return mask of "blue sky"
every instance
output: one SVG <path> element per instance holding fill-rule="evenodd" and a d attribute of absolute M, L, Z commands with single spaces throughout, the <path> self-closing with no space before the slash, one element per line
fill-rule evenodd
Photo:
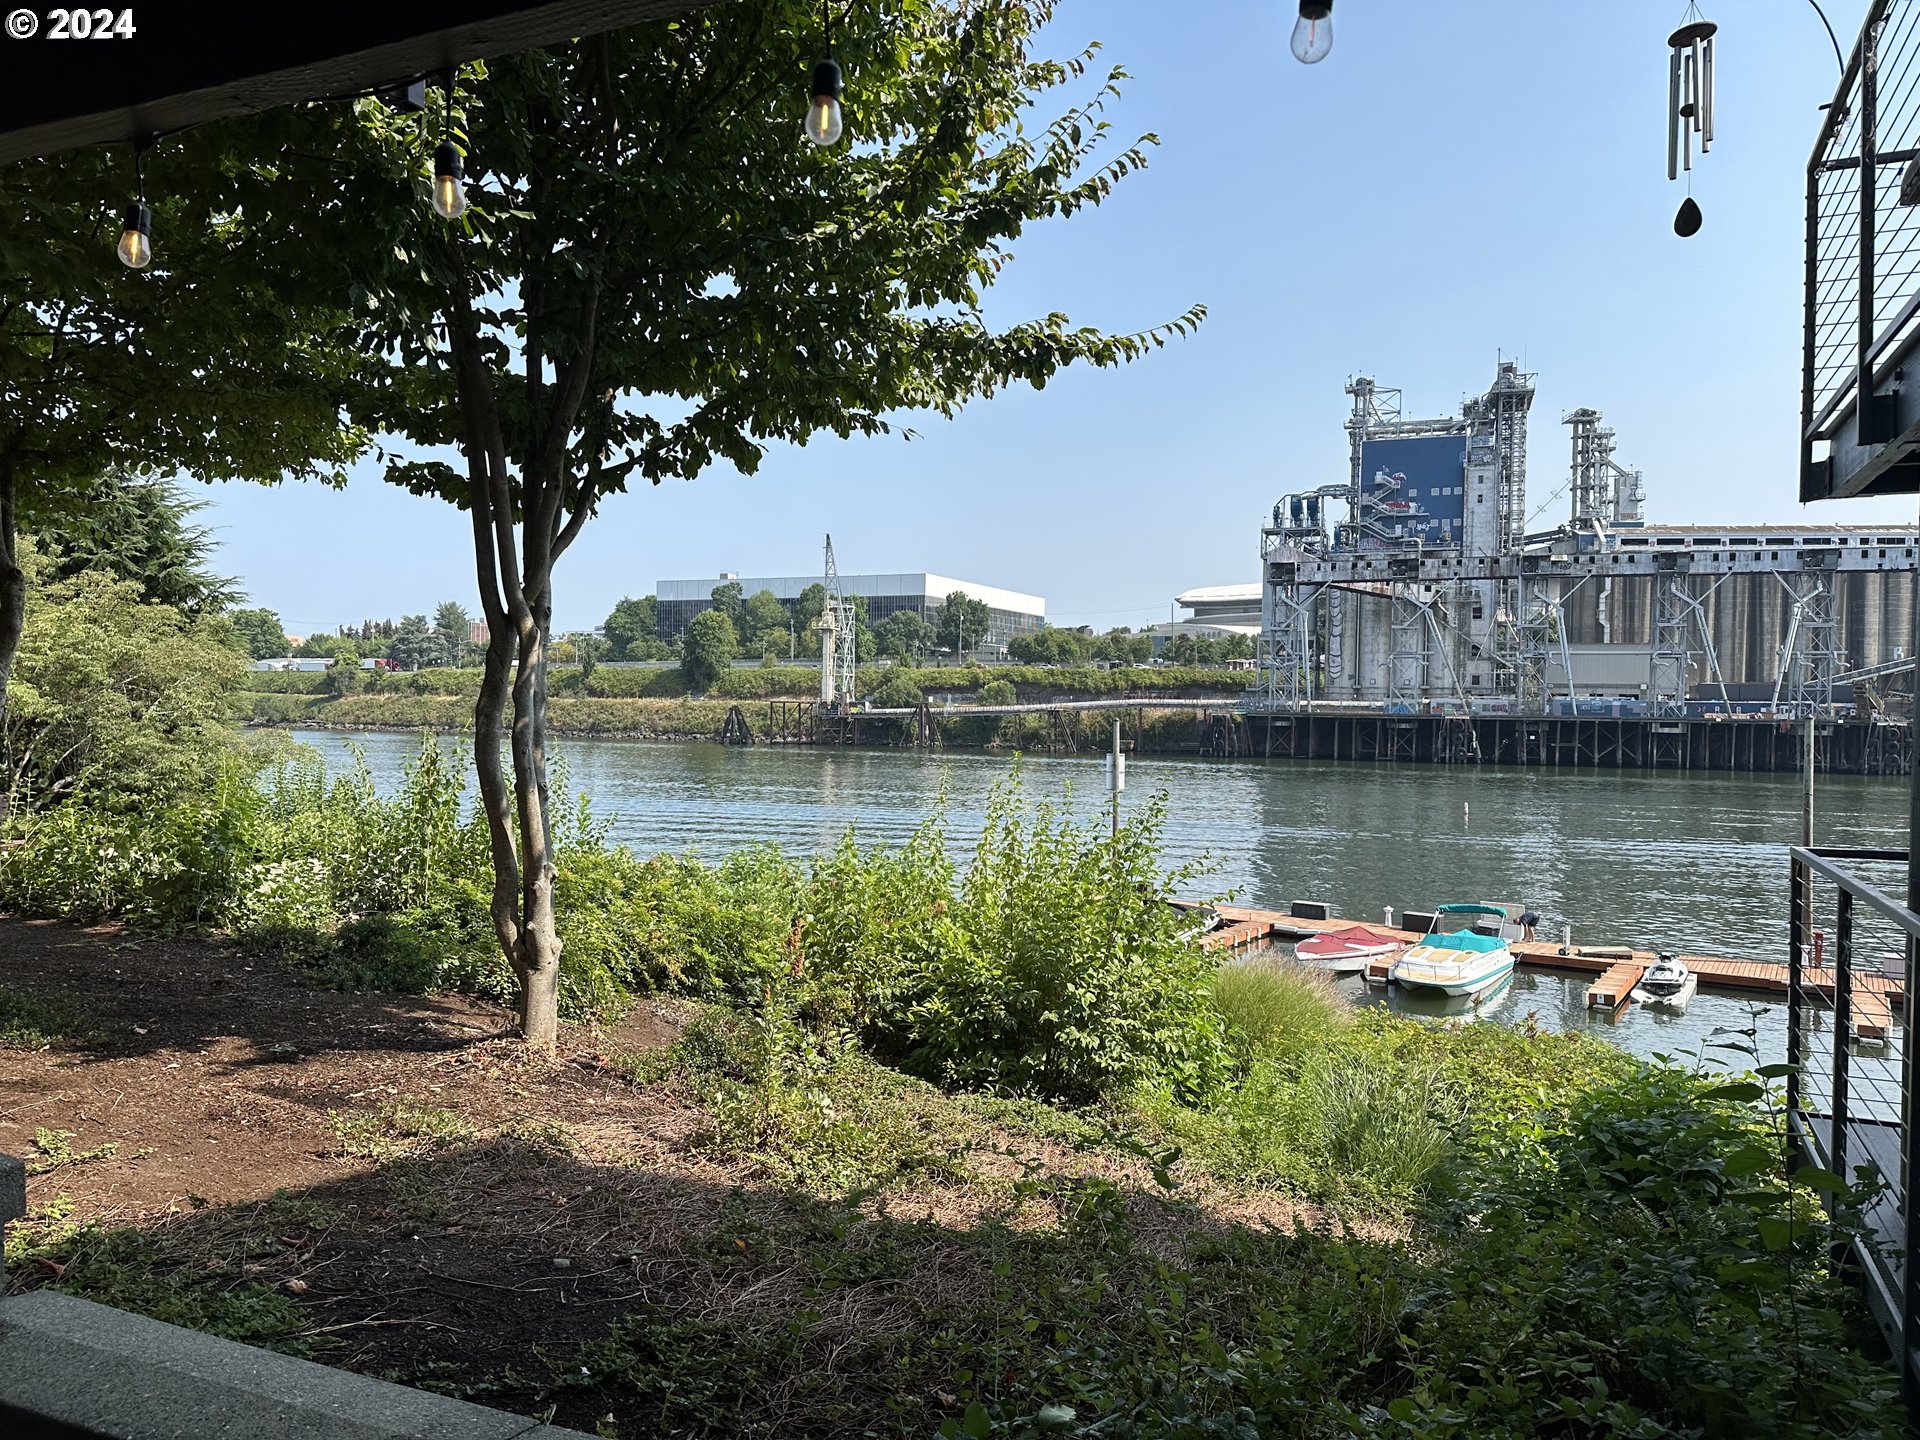
<path fill-rule="evenodd" d="M 812 572 L 830 530 L 843 571 L 931 570 L 1044 595 L 1056 624 L 1139 624 L 1163 617 L 1180 589 L 1255 578 L 1260 519 L 1280 494 L 1346 478 L 1343 383 L 1357 371 L 1403 389 L 1409 413 L 1444 414 L 1487 384 L 1502 353 L 1537 371 L 1528 508 L 1537 509 L 1566 476 L 1565 410 L 1593 405 L 1618 432 L 1620 460 L 1646 472 L 1649 520 L 1710 523 L 1803 518 L 1795 497 L 1804 165 L 1837 65 L 1814 11 L 1802 0 L 1746 0 L 1707 8 L 1720 23 L 1716 145 L 1694 174 L 1706 226 L 1687 242 L 1671 234 L 1683 190 L 1664 178 L 1666 38 L 1686 7 L 1640 0 L 1337 0 L 1334 54 L 1309 69 L 1287 53 L 1294 6 L 1283 0 L 1062 0 L 1053 30 L 1056 54 L 1096 38 L 1131 72 L 1115 133 L 1158 132 L 1163 144 L 1102 208 L 1028 232 L 990 304 L 1002 324 L 1056 309 L 1111 330 L 1141 329 L 1203 301 L 1211 313 L 1198 334 L 1121 371 L 1081 371 L 977 404 L 953 422 L 911 417 L 920 438 L 776 447 L 753 478 L 725 471 L 612 500 L 565 560 L 556 582 L 556 629 L 596 624 L 622 595 L 650 593 L 657 577 Z M 210 517 L 223 542 L 220 564 L 297 632 L 423 610 L 450 596 L 474 604 L 468 527 L 452 508 L 387 488 L 369 471 L 347 489 L 216 487 Z M 1914 516 L 1911 501 L 1838 502 L 1804 512 L 1810 522 L 1877 523 Z M 1850 46 L 1864 0 L 1827 0 L 1843 45 Z M 848 77 L 849 127 L 857 126 L 857 76 Z"/>

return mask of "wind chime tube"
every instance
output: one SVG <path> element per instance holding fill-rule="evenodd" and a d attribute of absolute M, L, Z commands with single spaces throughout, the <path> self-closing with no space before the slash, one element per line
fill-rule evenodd
<path fill-rule="evenodd" d="M 1684 74 L 1683 86 L 1684 104 L 1688 113 L 1682 124 L 1682 169 L 1689 172 L 1692 166 L 1694 125 L 1695 121 L 1693 113 L 1694 97 L 1697 92 L 1697 83 L 1692 54 L 1690 49 L 1685 55 L 1683 64 Z"/>
<path fill-rule="evenodd" d="M 1710 35 L 1704 40 L 1702 70 L 1702 97 L 1701 106 L 1702 128 L 1702 154 L 1707 153 L 1713 138 L 1714 71 L 1713 39 Z"/>
<path fill-rule="evenodd" d="M 1668 175 L 1670 181 L 1677 179 L 1678 169 L 1680 110 L 1680 70 L 1681 64 L 1679 51 L 1676 47 L 1670 53 L 1670 74 L 1668 154 Z"/>

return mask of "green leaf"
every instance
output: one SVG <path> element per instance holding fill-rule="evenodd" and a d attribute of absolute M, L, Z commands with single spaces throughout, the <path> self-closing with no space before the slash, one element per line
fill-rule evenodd
<path fill-rule="evenodd" d="M 1770 1150 L 1759 1146 L 1749 1146 L 1729 1156 L 1722 1165 L 1722 1172 L 1730 1178 L 1738 1178 L 1763 1173 L 1780 1165 L 1780 1157 Z"/>
<path fill-rule="evenodd" d="M 1700 1099 L 1720 1099 L 1743 1102 L 1757 1101 L 1765 1096 L 1765 1089 L 1757 1084 L 1746 1082 L 1736 1082 L 1707 1089 L 1700 1094 Z"/>
<path fill-rule="evenodd" d="M 961 1421 L 960 1430 L 966 1435 L 978 1440 L 983 1440 L 990 1435 L 993 1427 L 988 1411 L 979 1401 L 973 1401 L 967 1406 Z"/>
<path fill-rule="evenodd" d="M 1800 1072 L 1800 1066 L 1783 1062 L 1761 1066 L 1756 1069 L 1754 1073 L 1762 1079 L 1772 1079 L 1783 1078 Z"/>
<path fill-rule="evenodd" d="M 1073 1406 L 1057 1403 L 1050 1403 L 1041 1407 L 1036 1414 L 1035 1422 L 1041 1429 L 1051 1431 L 1064 1430 L 1073 1423 L 1078 1414 Z"/>
<path fill-rule="evenodd" d="M 1843 1177 L 1830 1170 L 1813 1166 L 1804 1166 L 1792 1172 L 1792 1179 L 1797 1183 L 1825 1193 L 1840 1193 L 1847 1189 L 1847 1183 Z"/>
<path fill-rule="evenodd" d="M 1761 1241 L 1767 1250 L 1776 1252 L 1786 1249 L 1792 1242 L 1795 1227 L 1790 1219 L 1774 1216 L 1761 1216 L 1756 1223 Z"/>

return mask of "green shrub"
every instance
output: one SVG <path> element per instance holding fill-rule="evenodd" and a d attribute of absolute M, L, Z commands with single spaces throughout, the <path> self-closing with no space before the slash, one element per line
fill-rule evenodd
<path fill-rule="evenodd" d="M 1243 1064 L 1259 1059 L 1296 1060 L 1310 1051 L 1323 1048 L 1334 1032 L 1351 1021 L 1351 1007 L 1334 978 L 1325 972 L 1278 960 L 1250 959 L 1221 966 L 1213 975 L 1213 1000 L 1225 1023 L 1227 1034 Z"/>
<path fill-rule="evenodd" d="M 925 699 L 923 692 L 903 672 L 889 676 L 883 683 L 869 693 L 869 698 L 875 706 L 889 708 L 916 708 L 923 704 Z"/>
<path fill-rule="evenodd" d="M 327 688 L 326 671 L 256 671 L 248 670 L 240 677 L 239 688 L 243 694 L 274 695 L 311 695 L 323 693 Z"/>
<path fill-rule="evenodd" d="M 1164 796 L 1144 806 L 1114 839 L 1099 822 L 1080 825 L 1052 802 L 1029 803 L 1017 775 L 996 788 L 968 868 L 956 891 L 937 816 L 904 852 L 860 857 L 856 884 L 849 841 L 818 873 L 809 901 L 808 951 L 854 998 L 851 1005 L 879 1053 L 932 1080 L 1079 1100 L 1090 1099 L 1144 1075 L 1165 1075 L 1182 1095 L 1210 1094 L 1223 1079 L 1228 1051 L 1209 992 L 1212 962 L 1185 932 L 1167 898 L 1196 878 L 1194 866 L 1164 874 L 1159 863 Z"/>
<path fill-rule="evenodd" d="M 1233 1181 L 1289 1189 L 1317 1198 L 1405 1207 L 1431 1195 L 1449 1192 L 1489 1156 L 1530 1155 L 1547 1164 L 1543 1136 L 1592 1095 L 1625 1082 L 1638 1062 L 1610 1046 L 1579 1034 L 1533 1034 L 1487 1023 L 1445 1029 L 1368 1006 L 1323 1031 L 1305 1048 L 1254 1056 L 1242 1080 L 1215 1103 L 1198 1109 L 1178 1103 L 1164 1085 L 1146 1087 L 1138 1096 L 1144 1112 L 1169 1140 L 1184 1145 L 1191 1165 Z"/>
<path fill-rule="evenodd" d="M 799 1023 L 792 1012 L 775 1004 L 749 1015 L 713 1009 L 697 1019 L 652 1070 L 679 1074 L 694 1087 L 713 1118 L 710 1128 L 693 1143 L 716 1154 L 751 1158 L 771 1179 L 820 1194 L 836 1195 L 893 1181 L 906 1174 L 947 1178 L 958 1174 L 967 1131 L 938 1091 L 875 1063 L 846 1039 Z"/>
<path fill-rule="evenodd" d="M 1014 685 L 1003 679 L 996 679 L 981 686 L 975 695 L 976 702 L 982 705 L 997 706 L 1010 706 L 1019 702 Z"/>
<path fill-rule="evenodd" d="M 244 723 L 268 725 L 288 725 L 316 719 L 321 715 L 328 701 L 324 695 L 283 693 L 275 694 L 241 691 L 229 697 L 229 707 L 232 717 Z"/>

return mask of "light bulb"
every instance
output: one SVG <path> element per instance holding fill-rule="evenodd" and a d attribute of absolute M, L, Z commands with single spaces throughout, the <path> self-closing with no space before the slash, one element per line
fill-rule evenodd
<path fill-rule="evenodd" d="M 805 123 L 805 134 L 809 141 L 819 147 L 833 146 L 842 137 L 843 115 L 839 97 L 842 92 L 842 77 L 839 65 L 829 57 L 815 67 L 812 80 L 812 97 Z"/>
<path fill-rule="evenodd" d="M 843 132 L 843 114 L 839 101 L 831 96 L 816 96 L 809 108 L 806 121 L 806 136 L 815 146 L 830 147 L 839 140 Z"/>
<path fill-rule="evenodd" d="M 1298 18 L 1291 37 L 1292 54 L 1303 64 L 1314 64 L 1325 58 L 1330 52 L 1333 42 L 1331 15 L 1331 0 L 1301 0 Z"/>
<path fill-rule="evenodd" d="M 452 141 L 443 141 L 436 151 L 432 200 L 434 211 L 444 219 L 451 220 L 459 218 L 467 207 L 460 153 Z"/>
<path fill-rule="evenodd" d="M 150 210 L 144 202 L 136 202 L 126 208 L 123 219 L 123 231 L 116 248 L 119 259 L 128 269 L 141 270 L 148 266 L 153 255 L 150 238 L 151 222 Z"/>

